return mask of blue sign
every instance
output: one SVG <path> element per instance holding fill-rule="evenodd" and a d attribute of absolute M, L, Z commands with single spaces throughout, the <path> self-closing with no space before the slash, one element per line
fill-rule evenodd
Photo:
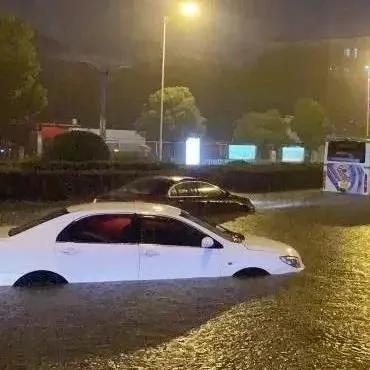
<path fill-rule="evenodd" d="M 282 152 L 282 162 L 299 163 L 304 162 L 305 156 L 305 149 L 302 147 L 296 146 L 298 147 L 283 147 Z"/>
<path fill-rule="evenodd" d="M 257 147 L 254 145 L 229 145 L 229 159 L 232 160 L 236 160 L 253 161 L 256 159 Z"/>

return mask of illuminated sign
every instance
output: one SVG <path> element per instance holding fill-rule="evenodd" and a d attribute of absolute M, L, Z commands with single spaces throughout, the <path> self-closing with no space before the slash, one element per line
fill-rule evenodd
<path fill-rule="evenodd" d="M 200 163 L 200 138 L 188 138 L 186 141 L 186 165 L 199 165 Z"/>
<path fill-rule="evenodd" d="M 237 160 L 252 161 L 256 159 L 257 147 L 254 145 L 229 145 L 229 159 L 232 160 Z"/>
<path fill-rule="evenodd" d="M 305 156 L 305 149 L 302 147 L 296 146 L 298 147 L 283 147 L 282 152 L 282 162 L 299 163 L 304 162 Z"/>

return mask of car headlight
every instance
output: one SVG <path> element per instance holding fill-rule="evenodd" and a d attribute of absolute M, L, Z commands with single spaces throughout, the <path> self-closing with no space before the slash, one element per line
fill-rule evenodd
<path fill-rule="evenodd" d="M 280 256 L 280 260 L 284 263 L 289 265 L 295 268 L 299 268 L 301 267 L 301 263 L 299 258 L 295 256 Z"/>

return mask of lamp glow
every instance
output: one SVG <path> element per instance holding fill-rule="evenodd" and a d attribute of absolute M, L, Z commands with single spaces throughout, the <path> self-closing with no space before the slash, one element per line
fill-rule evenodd
<path fill-rule="evenodd" d="M 180 4 L 180 12 L 183 16 L 191 18 L 195 18 L 195 17 L 199 16 L 200 12 L 200 7 L 198 3 L 189 1 L 185 1 Z"/>
<path fill-rule="evenodd" d="M 188 138 L 186 141 L 186 165 L 199 165 L 200 163 L 200 138 Z"/>

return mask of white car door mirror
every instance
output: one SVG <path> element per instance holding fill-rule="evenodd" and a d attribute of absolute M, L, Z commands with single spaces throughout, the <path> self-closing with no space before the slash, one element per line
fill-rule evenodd
<path fill-rule="evenodd" d="M 201 242 L 201 247 L 207 249 L 213 248 L 215 245 L 215 244 L 214 240 L 210 237 L 204 237 Z"/>

